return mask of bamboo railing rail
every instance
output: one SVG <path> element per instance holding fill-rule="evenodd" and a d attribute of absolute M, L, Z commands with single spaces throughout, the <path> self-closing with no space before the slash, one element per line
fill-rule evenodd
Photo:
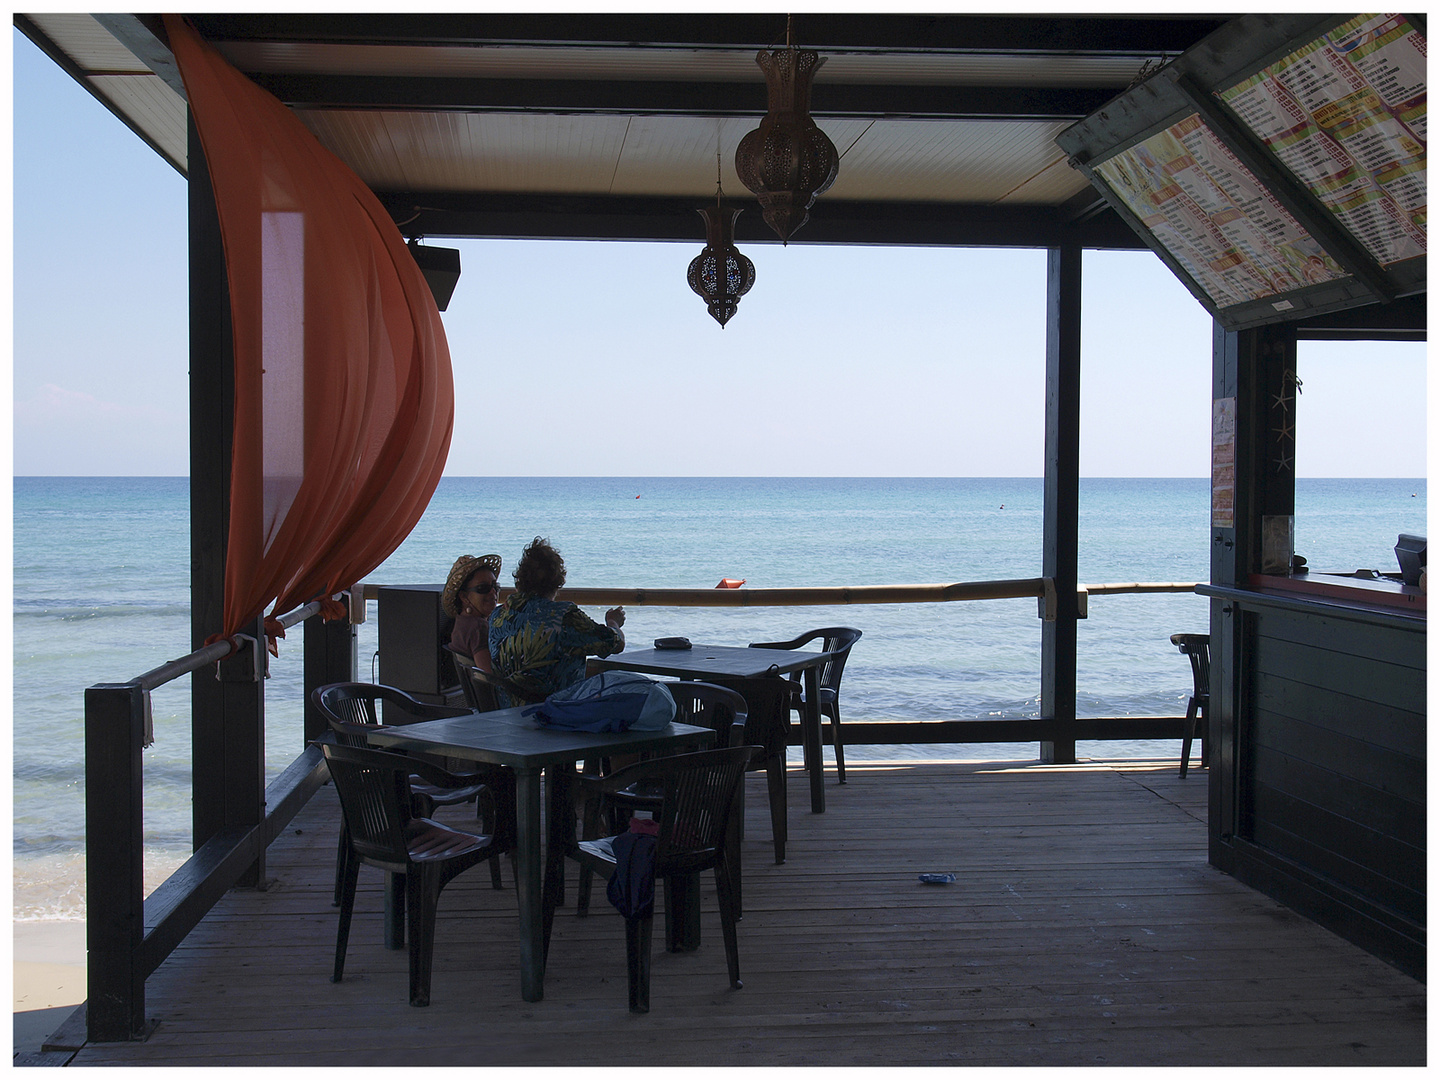
<path fill-rule="evenodd" d="M 726 589 L 714 588 L 562 588 L 556 597 L 584 606 L 608 606 L 621 605 L 668 607 L 739 607 L 917 603 L 1043 597 L 1047 594 L 1047 578 L 1034 578 L 950 583 Z M 1194 592 L 1195 584 L 1158 582 L 1081 585 L 1078 591 L 1096 595 L 1136 593 Z M 368 583 L 363 586 L 365 600 L 378 600 L 380 584 Z M 501 589 L 501 598 L 513 590 Z"/>

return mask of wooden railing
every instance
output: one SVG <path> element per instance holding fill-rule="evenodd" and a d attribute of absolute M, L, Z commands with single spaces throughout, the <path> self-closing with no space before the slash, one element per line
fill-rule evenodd
<path fill-rule="evenodd" d="M 233 886 L 328 777 L 319 750 L 310 746 L 265 790 L 265 820 L 253 825 L 221 829 L 145 899 L 143 889 L 143 748 L 148 743 L 147 698 L 152 690 L 223 660 L 232 651 L 229 642 L 219 642 L 162 665 L 127 682 L 93 685 L 85 691 L 87 998 L 83 1017 L 89 1041 L 123 1041 L 146 1037 L 150 1027 L 144 1015 L 144 982 L 227 890 Z M 319 613 L 319 604 L 308 605 L 279 618 L 287 629 Z M 243 647 L 254 663 L 263 664 L 263 643 L 246 638 Z"/>

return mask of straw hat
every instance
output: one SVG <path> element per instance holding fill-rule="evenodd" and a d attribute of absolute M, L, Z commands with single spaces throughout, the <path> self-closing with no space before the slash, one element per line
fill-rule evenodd
<path fill-rule="evenodd" d="M 498 578 L 502 564 L 501 556 L 497 554 L 488 554 L 480 557 L 464 555 L 457 559 L 450 572 L 442 591 L 441 604 L 443 611 L 451 617 L 457 617 L 460 612 L 458 601 L 458 593 L 472 575 L 479 569 L 488 569 Z"/>

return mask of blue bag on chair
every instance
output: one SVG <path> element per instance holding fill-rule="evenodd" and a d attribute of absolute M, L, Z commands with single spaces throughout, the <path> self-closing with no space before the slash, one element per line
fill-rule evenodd
<path fill-rule="evenodd" d="M 626 918 L 639 918 L 652 914 L 654 905 L 655 856 L 659 824 L 652 820 L 636 818 L 632 820 L 628 831 L 611 839 L 616 868 L 607 887 L 607 897 L 613 906 Z"/>
<path fill-rule="evenodd" d="M 543 702 L 525 709 L 522 715 L 536 718 L 542 725 L 598 733 L 633 730 L 652 731 L 662 729 L 674 719 L 677 705 L 664 684 L 634 672 L 613 670 L 603 672 L 549 696 Z"/>

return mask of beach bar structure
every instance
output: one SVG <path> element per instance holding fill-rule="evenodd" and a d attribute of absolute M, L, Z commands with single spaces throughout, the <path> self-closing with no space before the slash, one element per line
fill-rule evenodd
<path fill-rule="evenodd" d="M 1214 316 L 1211 577 L 1199 590 L 1210 598 L 1209 855 L 1212 864 L 1423 980 L 1425 968 L 1425 602 L 1419 587 L 1308 579 L 1292 572 L 1296 343 L 1311 340 L 1424 340 L 1424 17 L 1332 15 L 1215 17 L 1143 16 L 802 15 L 787 28 L 795 44 L 823 55 L 810 105 L 844 159 L 789 242 L 1047 249 L 1044 546 L 1042 576 L 995 595 L 1036 595 L 1043 618 L 1040 719 L 935 725 L 930 739 L 1039 742 L 1045 762 L 1073 763 L 1077 739 L 1179 737 L 1180 718 L 1076 718 L 1076 623 L 1085 613 L 1077 576 L 1083 251 L 1151 248 Z M 404 237 L 702 241 L 697 211 L 713 193 L 716 133 L 731 152 L 768 108 L 756 52 L 786 45 L 787 21 L 778 15 L 203 15 L 186 17 L 196 38 L 282 104 L 371 190 Z M 265 848 L 326 778 L 313 746 L 267 792 L 263 782 L 264 698 L 256 660 L 267 629 L 256 619 L 245 651 L 213 644 L 224 600 L 235 420 L 229 283 L 212 178 L 166 21 L 155 15 L 16 14 L 14 24 L 190 181 L 192 506 L 193 698 L 195 859 L 142 904 L 139 870 L 144 691 L 176 669 L 87 690 L 90 993 L 86 1037 L 95 1042 L 145 1037 L 144 980 L 228 888 L 264 880 Z M 1386 230 L 1318 192 L 1265 111 L 1292 64 L 1340 56 L 1366 85 L 1347 90 L 1347 108 L 1400 131 L 1372 161 L 1371 203 L 1401 207 Z M 351 627 L 310 605 L 281 620 L 305 625 L 306 686 L 352 677 Z M 1234 205 L 1199 228 L 1187 176 L 1198 161 Z M 441 306 L 455 285 L 456 259 L 418 247 Z M 758 210 L 735 223 L 735 244 L 776 242 Z M 917 742 L 914 733 L 847 725 L 852 742 Z M 743 191 L 732 159 L 723 168 L 727 192 Z"/>

